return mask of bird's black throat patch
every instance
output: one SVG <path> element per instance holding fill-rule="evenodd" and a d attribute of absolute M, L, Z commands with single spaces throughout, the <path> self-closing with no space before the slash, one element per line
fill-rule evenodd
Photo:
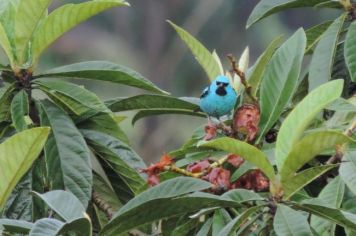
<path fill-rule="evenodd" d="M 221 96 L 225 96 L 227 93 L 224 87 L 218 87 L 215 92 L 217 95 Z"/>

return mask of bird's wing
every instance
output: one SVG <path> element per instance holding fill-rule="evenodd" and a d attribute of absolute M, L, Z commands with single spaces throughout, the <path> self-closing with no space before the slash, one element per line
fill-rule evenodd
<path fill-rule="evenodd" d="M 202 94 L 201 94 L 200 98 L 202 98 L 206 97 L 209 93 L 209 91 L 210 87 L 208 87 L 204 89 Z"/>

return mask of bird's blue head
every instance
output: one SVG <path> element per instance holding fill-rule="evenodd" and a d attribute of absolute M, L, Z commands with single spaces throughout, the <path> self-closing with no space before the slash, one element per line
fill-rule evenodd
<path fill-rule="evenodd" d="M 213 81 L 212 82 L 211 87 L 212 85 L 212 90 L 215 91 L 217 95 L 223 96 L 227 94 L 227 91 L 232 89 L 229 79 L 225 76 L 220 75 Z"/>

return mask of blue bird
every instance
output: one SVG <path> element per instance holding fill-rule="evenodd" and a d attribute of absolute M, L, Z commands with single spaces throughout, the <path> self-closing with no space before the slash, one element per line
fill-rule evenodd
<path fill-rule="evenodd" d="M 210 117 L 215 117 L 218 119 L 223 116 L 229 114 L 234 107 L 236 103 L 237 97 L 237 93 L 230 84 L 229 79 L 225 76 L 220 75 L 206 88 L 204 90 L 200 98 L 200 103 L 199 105 L 202 111 L 206 113 Z"/>

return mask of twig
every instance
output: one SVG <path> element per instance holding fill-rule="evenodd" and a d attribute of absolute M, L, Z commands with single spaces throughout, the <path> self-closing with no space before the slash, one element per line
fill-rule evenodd
<path fill-rule="evenodd" d="M 253 95 L 251 91 L 252 91 L 252 89 L 251 85 L 249 85 L 246 79 L 245 73 L 239 69 L 237 64 L 236 59 L 232 54 L 228 54 L 227 56 L 230 61 L 232 68 L 231 72 L 236 74 L 240 77 L 241 81 L 245 88 L 246 93 L 250 98 L 253 102 L 255 104 L 258 106 L 258 101 L 256 97 L 254 96 Z"/>
<path fill-rule="evenodd" d="M 94 190 L 93 189 L 92 196 L 92 200 L 95 205 L 101 210 L 103 211 L 109 220 L 111 220 L 114 213 L 115 212 L 111 206 L 103 199 L 101 199 L 97 192 Z"/>
<path fill-rule="evenodd" d="M 335 164 L 341 162 L 342 157 L 344 156 L 345 146 L 346 145 L 337 145 L 336 148 L 336 153 L 325 163 L 328 164 Z M 356 132 L 356 121 L 354 121 L 350 127 L 344 132 L 344 134 L 350 137 Z"/>
<path fill-rule="evenodd" d="M 211 171 L 211 169 L 218 167 L 222 165 L 228 160 L 228 156 L 224 156 L 224 157 L 210 164 L 210 166 L 204 171 L 196 173 L 193 173 L 184 169 L 182 169 L 174 165 L 166 166 L 165 165 L 164 170 L 169 171 L 170 171 L 181 174 L 187 176 L 195 178 L 199 178 L 203 176 Z"/>

